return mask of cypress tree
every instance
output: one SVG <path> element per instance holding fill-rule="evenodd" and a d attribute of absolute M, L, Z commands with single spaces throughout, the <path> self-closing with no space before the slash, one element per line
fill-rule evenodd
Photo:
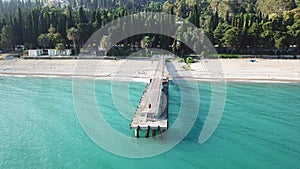
<path fill-rule="evenodd" d="M 3 11 L 3 2 L 4 1 L 0 0 L 0 11 Z"/>
<path fill-rule="evenodd" d="M 87 23 L 87 19 L 84 12 L 83 7 L 81 6 L 78 11 L 78 15 L 79 23 Z"/>
<path fill-rule="evenodd" d="M 18 8 L 18 27 L 19 31 L 18 29 L 19 37 L 18 42 L 19 44 L 23 44 L 24 42 L 24 37 L 23 33 L 24 35 L 24 30 L 23 19 L 22 12 L 20 8 Z"/>

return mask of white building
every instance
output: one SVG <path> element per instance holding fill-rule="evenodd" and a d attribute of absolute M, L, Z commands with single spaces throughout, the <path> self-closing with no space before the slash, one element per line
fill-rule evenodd
<path fill-rule="evenodd" d="M 43 50 L 39 49 L 35 50 L 28 50 L 28 55 L 31 56 L 39 56 L 43 55 Z"/>
<path fill-rule="evenodd" d="M 42 56 L 52 56 L 50 57 L 57 56 L 70 56 L 72 54 L 72 50 L 70 49 L 66 49 L 62 51 L 58 51 L 55 49 L 46 49 L 44 50 L 40 49 L 37 49 L 33 50 L 28 50 L 28 56 L 35 56 L 33 57 Z"/>
<path fill-rule="evenodd" d="M 72 50 L 70 49 L 66 49 L 62 51 L 58 51 L 54 49 L 48 49 L 48 55 L 51 56 L 70 56 L 72 54 Z"/>

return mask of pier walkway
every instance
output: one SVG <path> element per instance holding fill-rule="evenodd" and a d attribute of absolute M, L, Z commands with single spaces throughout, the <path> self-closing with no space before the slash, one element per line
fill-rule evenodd
<path fill-rule="evenodd" d="M 139 130 L 146 130 L 146 137 L 149 137 L 150 130 L 152 130 L 152 136 L 155 136 L 156 131 L 161 132 L 168 129 L 168 80 L 164 73 L 165 65 L 165 58 L 159 58 L 159 62 L 155 70 L 154 78 L 151 78 L 144 91 L 144 93 L 141 99 L 130 126 L 131 129 L 135 129 L 135 136 L 139 138 Z"/>

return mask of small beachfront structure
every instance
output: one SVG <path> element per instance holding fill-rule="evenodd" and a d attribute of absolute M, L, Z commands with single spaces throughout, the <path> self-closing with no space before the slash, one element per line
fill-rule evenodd
<path fill-rule="evenodd" d="M 41 56 L 43 54 L 43 50 L 38 49 L 36 50 L 28 50 L 28 56 Z"/>
<path fill-rule="evenodd" d="M 45 56 L 70 56 L 72 54 L 72 50 L 70 49 L 66 49 L 62 51 L 59 51 L 55 49 L 36 49 L 32 50 L 27 50 L 28 52 L 28 56 L 32 57 Z"/>

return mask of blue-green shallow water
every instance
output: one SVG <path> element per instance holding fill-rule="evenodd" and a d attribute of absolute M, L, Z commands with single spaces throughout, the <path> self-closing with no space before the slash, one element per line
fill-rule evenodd
<path fill-rule="evenodd" d="M 123 168 L 226 168 L 299 168 L 300 156 L 300 84 L 266 84 L 244 83 L 227 83 L 227 98 L 225 110 L 220 124 L 212 137 L 204 144 L 197 144 L 198 137 L 210 105 L 210 83 L 199 83 L 200 99 L 200 108 L 197 120 L 193 128 L 181 143 L 166 153 L 151 158 L 139 159 L 130 159 L 117 156 L 103 150 L 91 141 L 80 126 L 74 109 L 72 95 L 72 79 L 33 78 L 0 77 L 0 168 Z M 133 131 L 128 130 L 130 121 L 118 115 L 111 98 L 109 81 L 96 81 L 96 88 L 97 101 L 105 111 L 105 117 L 112 127 L 124 134 L 133 136 Z M 171 123 L 175 120 L 180 107 L 180 92 L 176 84 L 170 83 L 169 115 Z M 142 94 L 145 83 L 133 83 L 130 87 L 130 98 L 133 106 L 137 106 L 139 98 Z"/>

